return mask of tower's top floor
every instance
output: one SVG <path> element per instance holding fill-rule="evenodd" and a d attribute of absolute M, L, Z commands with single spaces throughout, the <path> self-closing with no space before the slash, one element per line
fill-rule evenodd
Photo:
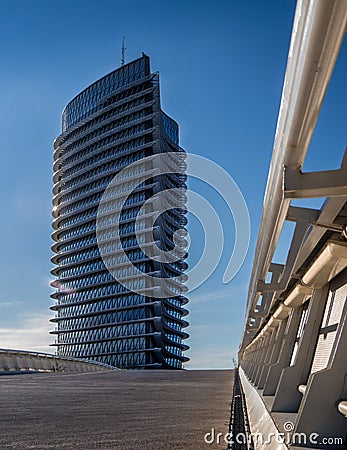
<path fill-rule="evenodd" d="M 142 57 L 122 66 L 101 78 L 89 86 L 71 100 L 65 108 L 62 114 L 62 131 L 64 132 L 70 127 L 79 121 L 84 117 L 98 110 L 102 105 L 102 101 L 105 97 L 123 87 L 132 83 L 140 80 L 150 75 L 150 58 L 143 53 Z"/>

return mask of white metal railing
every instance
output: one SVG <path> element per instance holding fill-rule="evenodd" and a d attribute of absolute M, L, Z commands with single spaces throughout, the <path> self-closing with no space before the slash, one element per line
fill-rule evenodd
<path fill-rule="evenodd" d="M 265 196 L 263 213 L 257 243 L 249 289 L 247 306 L 245 332 L 251 335 L 254 327 L 249 327 L 249 320 L 254 314 L 254 310 L 260 294 L 259 287 L 259 281 L 265 281 L 290 205 L 290 198 L 283 193 L 284 168 L 290 173 L 302 167 L 320 111 L 327 88 L 343 41 L 346 29 L 347 4 L 345 0 L 328 2 L 324 0 L 310 1 L 299 0 L 295 17 L 292 37 L 275 139 L 273 153 Z M 243 346 L 248 344 L 247 334 L 244 334 Z"/>
<path fill-rule="evenodd" d="M 62 357 L 55 355 L 44 353 L 6 349 L 0 349 L 0 373 L 23 372 L 27 371 L 40 372 L 89 372 L 111 370 L 119 370 L 112 366 L 94 361 L 67 357 Z"/>
<path fill-rule="evenodd" d="M 239 355 L 246 401 L 250 417 L 251 431 L 255 432 L 275 422 L 273 413 L 293 413 L 293 423 L 289 423 L 294 435 L 312 436 L 316 431 L 321 436 L 334 436 L 334 444 L 323 448 L 342 448 L 346 435 L 347 402 L 346 397 L 347 285 L 347 226 L 345 210 L 347 203 L 347 148 L 344 154 L 340 168 L 332 170 L 308 171 L 302 170 L 332 73 L 347 29 L 347 0 L 298 0 L 297 4 L 272 158 L 249 288 L 245 325 Z M 286 259 L 281 265 L 273 259 L 284 227 L 287 222 L 294 223 L 292 237 L 289 241 Z M 304 207 L 305 202 L 313 197 L 325 200 L 319 209 Z M 267 450 L 280 448 L 274 445 L 266 446 Z M 306 201 L 300 205 L 293 203 L 298 199 Z M 264 450 L 265 446 L 256 445 L 256 450 Z M 258 402 L 259 396 L 264 402 Z"/>

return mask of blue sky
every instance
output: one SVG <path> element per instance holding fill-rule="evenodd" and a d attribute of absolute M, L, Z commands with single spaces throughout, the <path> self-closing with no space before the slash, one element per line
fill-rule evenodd
<path fill-rule="evenodd" d="M 60 133 L 61 112 L 70 99 L 89 84 L 119 66 L 122 35 L 126 36 L 126 61 L 139 57 L 142 51 L 151 57 L 152 71 L 160 71 L 162 105 L 164 110 L 179 123 L 181 144 L 186 150 L 212 159 L 226 170 L 240 187 L 249 208 L 252 230 L 249 252 L 241 270 L 231 283 L 222 285 L 222 276 L 233 245 L 233 223 L 221 201 L 215 201 L 226 236 L 226 251 L 216 272 L 204 285 L 190 295 L 190 361 L 186 368 L 230 367 L 232 356 L 236 355 L 243 326 L 246 297 L 281 95 L 295 7 L 294 0 L 245 1 L 241 0 L 128 2 L 101 0 L 97 1 L 24 1 L 2 2 L 0 8 L 0 100 L 1 161 L 0 194 L 3 213 L 0 218 L 2 257 L 0 263 L 0 347 L 23 348 L 46 351 L 52 339 L 48 334 L 50 311 L 51 228 L 52 148 L 54 138 Z M 345 120 L 342 113 L 347 97 L 338 90 L 346 74 L 346 62 L 342 63 L 332 93 L 328 100 L 329 111 L 324 115 L 322 129 L 334 132 L 334 143 L 325 132 L 315 134 L 314 141 L 321 150 L 308 160 L 308 167 L 318 168 L 328 144 L 336 146 L 336 155 L 328 161 L 332 167 L 338 166 L 345 143 Z M 192 245 L 191 263 L 199 252 L 201 228 L 192 219 L 191 226 L 195 240 Z M 200 187 L 203 195 L 215 197 L 204 187 Z M 342 112 L 332 115 L 330 110 Z"/>

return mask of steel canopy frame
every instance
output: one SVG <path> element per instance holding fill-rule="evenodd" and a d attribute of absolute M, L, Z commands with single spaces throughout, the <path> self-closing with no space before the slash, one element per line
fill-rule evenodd
<path fill-rule="evenodd" d="M 297 4 L 280 108 L 274 143 L 274 147 L 266 189 L 263 210 L 254 259 L 254 263 L 249 288 L 246 314 L 245 333 L 248 327 L 249 319 L 253 314 L 260 294 L 257 282 L 265 282 L 278 241 L 289 210 L 291 198 L 285 196 L 285 171 L 300 171 L 303 165 L 324 98 L 343 40 L 346 29 L 347 17 L 347 0 L 299 0 Z M 246 336 L 244 333 L 242 348 L 250 341 L 244 342 Z"/>

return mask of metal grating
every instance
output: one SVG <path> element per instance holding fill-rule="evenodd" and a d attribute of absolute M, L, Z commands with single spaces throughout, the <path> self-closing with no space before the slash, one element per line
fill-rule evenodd
<path fill-rule="evenodd" d="M 312 365 L 311 374 L 324 369 L 328 366 L 330 357 L 334 344 L 337 331 L 337 328 L 341 318 L 346 300 L 347 294 L 347 285 L 345 285 L 335 291 L 330 291 L 328 297 L 320 330 L 315 353 Z"/>
<path fill-rule="evenodd" d="M 309 302 L 307 302 L 303 305 L 302 310 L 302 312 L 295 342 L 294 347 L 291 358 L 290 365 L 290 366 L 294 366 L 299 348 L 301 339 L 303 335 L 305 327 L 307 323 L 308 317 L 308 311 Z"/>

